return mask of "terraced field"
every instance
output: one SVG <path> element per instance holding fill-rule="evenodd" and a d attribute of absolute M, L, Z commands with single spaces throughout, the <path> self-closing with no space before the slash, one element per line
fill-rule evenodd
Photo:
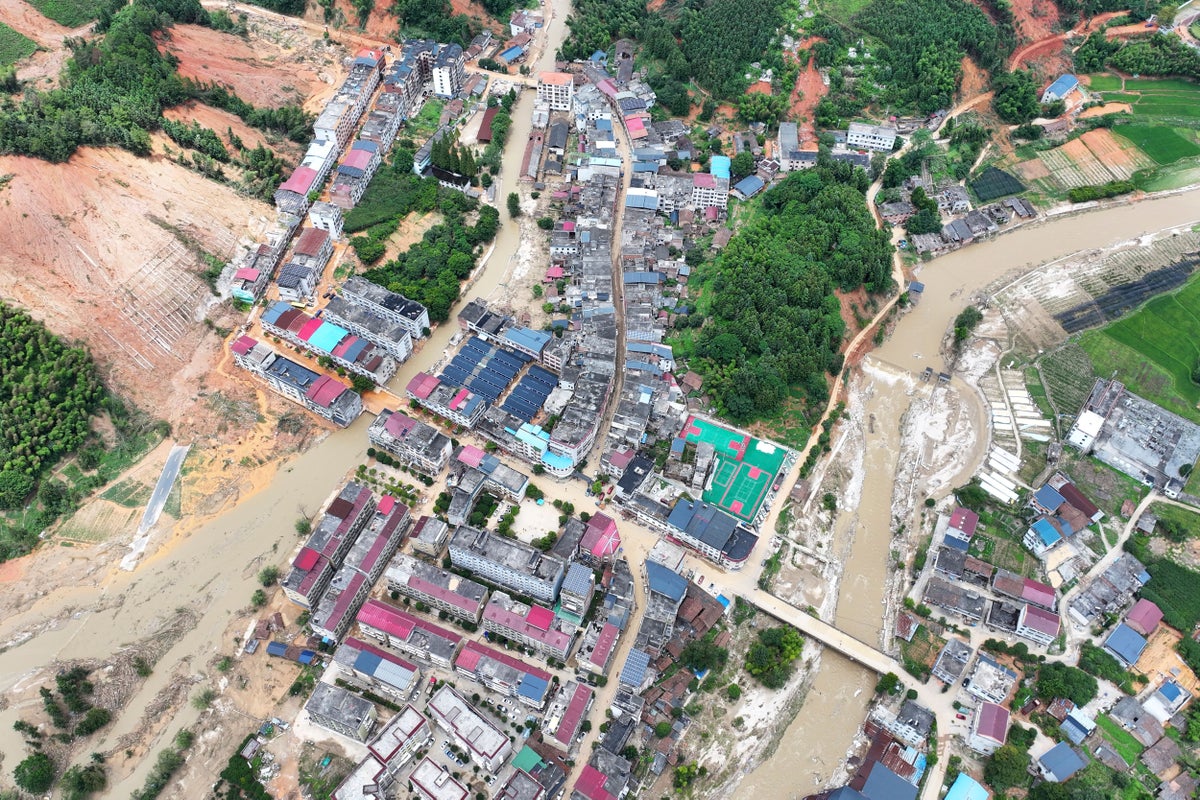
<path fill-rule="evenodd" d="M 1037 157 L 1049 172 L 1052 180 L 1064 189 L 1090 185 L 1100 185 L 1110 181 L 1127 179 L 1139 170 L 1153 165 L 1154 161 L 1144 153 L 1130 140 L 1113 136 L 1111 131 L 1104 129 L 1095 129 L 1057 148 L 1039 153 Z"/>

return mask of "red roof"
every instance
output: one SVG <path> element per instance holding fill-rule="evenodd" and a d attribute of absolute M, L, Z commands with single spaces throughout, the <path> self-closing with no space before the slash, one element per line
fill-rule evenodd
<path fill-rule="evenodd" d="M 307 195 L 316 179 L 318 173 L 311 168 L 301 166 L 294 171 L 287 181 L 280 185 L 279 190 L 288 191 L 303 195 Z"/>
<path fill-rule="evenodd" d="M 437 377 L 424 372 L 420 372 L 407 385 L 406 390 L 419 399 L 427 399 L 432 392 L 440 383 Z"/>
<path fill-rule="evenodd" d="M 979 519 L 978 514 L 964 507 L 958 507 L 954 511 L 950 519 L 949 526 L 954 529 L 961 532 L 968 538 L 974 535 Z"/>
<path fill-rule="evenodd" d="M 1098 507 L 1092 502 L 1073 484 L 1068 482 L 1057 488 L 1060 495 L 1071 505 L 1090 519 L 1096 516 L 1099 511 Z"/>
<path fill-rule="evenodd" d="M 1004 743 L 1009 725 L 1009 711 L 1002 706 L 988 702 L 983 702 L 978 711 L 977 733 L 998 742 Z"/>
<path fill-rule="evenodd" d="M 311 570 L 315 565 L 320 556 L 319 552 L 306 546 L 301 548 L 300 552 L 293 561 L 293 566 L 302 570 Z"/>
<path fill-rule="evenodd" d="M 569 649 L 572 637 L 560 631 L 547 628 L 541 629 L 532 624 L 526 617 L 513 612 L 496 603 L 490 603 L 484 608 L 483 619 L 492 622 L 498 626 L 518 634 L 526 636 L 550 648 L 564 652 Z"/>
<path fill-rule="evenodd" d="M 494 118 L 498 112 L 499 107 L 493 107 L 486 110 L 481 120 L 479 131 L 476 138 L 480 142 L 489 143 L 492 139 L 492 123 Z"/>
<path fill-rule="evenodd" d="M 417 423 L 417 421 L 406 415 L 397 411 L 393 411 L 386 421 L 384 427 L 391 435 L 398 439 L 404 439 Z"/>
<path fill-rule="evenodd" d="M 294 252 L 298 255 L 316 256 L 325 245 L 329 238 L 328 232 L 318 228 L 308 228 L 303 231 L 298 240 Z"/>
<path fill-rule="evenodd" d="M 611 623 L 606 622 L 601 630 L 589 659 L 592 664 L 602 669 L 606 664 L 614 647 L 620 632 L 618 628 Z"/>
<path fill-rule="evenodd" d="M 249 336 L 244 335 L 237 339 L 231 346 L 231 350 L 238 355 L 244 355 L 254 348 L 258 341 Z"/>
<path fill-rule="evenodd" d="M 580 542 L 580 548 L 595 557 L 602 559 L 614 553 L 619 549 L 621 540 L 615 521 L 603 513 L 599 513 L 590 518 L 585 533 Z"/>
<path fill-rule="evenodd" d="M 696 173 L 693 177 L 693 186 L 696 187 L 715 189 L 716 187 L 716 177 L 709 173 Z"/>
<path fill-rule="evenodd" d="M 494 661 L 505 664 L 521 672 L 546 681 L 550 681 L 551 677 L 549 673 L 505 653 L 473 641 L 467 641 L 460 656 L 455 662 L 456 667 L 460 666 L 469 671 L 473 671 L 481 658 L 486 657 Z M 463 658 L 469 650 L 473 653 L 473 657 L 464 662 Z"/>
<path fill-rule="evenodd" d="M 591 800 L 615 800 L 614 796 L 605 789 L 606 776 L 589 764 L 585 765 L 575 786 L 575 790 Z"/>
<path fill-rule="evenodd" d="M 1147 636 L 1155 630 L 1163 618 L 1163 613 L 1156 604 L 1146 599 L 1139 599 L 1127 615 L 1125 622 L 1137 632 Z"/>
<path fill-rule="evenodd" d="M 462 388 L 456 394 L 448 406 L 453 410 L 458 410 L 466 401 L 470 394 L 469 390 Z"/>
<path fill-rule="evenodd" d="M 386 515 L 391 513 L 396 504 L 396 499 L 388 494 L 383 495 L 378 504 L 377 509 L 378 513 Z"/>
<path fill-rule="evenodd" d="M 1026 605 L 1023 612 L 1024 624 L 1027 627 L 1050 636 L 1057 636 L 1060 628 L 1060 620 L 1057 614 L 1032 605 Z"/>
<path fill-rule="evenodd" d="M 331 354 L 340 358 L 344 357 L 349 349 L 359 340 L 357 336 L 351 335 L 346 335 L 333 349 Z"/>
<path fill-rule="evenodd" d="M 316 331 L 324 324 L 322 320 L 315 318 L 309 318 L 301 327 L 298 333 L 299 338 L 307 342 Z"/>
<path fill-rule="evenodd" d="M 407 585 L 414 589 L 449 603 L 473 614 L 477 614 L 483 599 L 474 600 L 447 588 L 439 586 L 416 575 L 410 575 Z"/>
<path fill-rule="evenodd" d="M 460 449 L 456 456 L 457 460 L 471 467 L 479 467 L 485 454 L 485 451 L 472 445 L 463 445 Z"/>
<path fill-rule="evenodd" d="M 454 663 L 455 667 L 470 673 L 474 673 L 477 668 L 479 661 L 483 658 L 484 654 L 478 650 L 472 647 L 473 642 L 468 642 L 456 658 Z"/>
<path fill-rule="evenodd" d="M 260 277 L 261 273 L 258 269 L 250 267 L 245 267 L 238 269 L 235 273 L 235 280 L 256 281 Z"/>
<path fill-rule="evenodd" d="M 531 625 L 543 631 L 549 631 L 554 619 L 554 611 L 535 604 L 531 606 L 526 618 L 527 622 Z"/>
<path fill-rule="evenodd" d="M 572 697 L 568 704 L 560 723 L 553 735 L 555 739 L 565 746 L 569 746 L 577 732 L 592 696 L 592 690 L 583 684 L 577 684 Z"/>
<path fill-rule="evenodd" d="M 351 150 L 347 155 L 343 161 L 343 166 L 364 170 L 368 169 L 376 153 L 368 150 Z"/>
<path fill-rule="evenodd" d="M 1048 585 L 1026 578 L 1024 581 L 1022 591 L 1022 598 L 1028 602 L 1036 604 L 1044 607 L 1053 608 L 1055 604 L 1056 596 L 1055 590 Z"/>
<path fill-rule="evenodd" d="M 322 407 L 328 407 L 349 388 L 346 385 L 329 376 L 322 376 L 315 381 L 306 394 L 307 398 Z"/>
<path fill-rule="evenodd" d="M 552 279 L 562 278 L 564 275 L 564 269 L 560 266 L 553 266 L 546 270 L 546 277 Z"/>

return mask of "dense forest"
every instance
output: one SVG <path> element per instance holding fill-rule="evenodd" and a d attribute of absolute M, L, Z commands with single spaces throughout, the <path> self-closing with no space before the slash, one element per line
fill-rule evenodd
<path fill-rule="evenodd" d="M 568 21 L 569 34 L 558 53 L 562 60 L 586 59 L 598 50 L 605 52 L 616 38 L 639 38 L 642 24 L 647 16 L 645 0 L 574 0 L 572 14 Z"/>
<path fill-rule="evenodd" d="M 461 281 L 467 278 L 475 266 L 478 247 L 493 240 L 499 228 L 499 213 L 494 207 L 485 205 L 478 208 L 478 220 L 473 226 L 467 223 L 461 210 L 451 205 L 449 195 L 457 194 L 464 202 L 474 203 L 463 195 L 446 191 L 446 198 L 440 205 L 445 221 L 429 229 L 422 239 L 392 261 L 365 274 L 365 278 L 426 305 L 431 321 L 441 322 L 448 319 L 450 309 L 459 296 Z"/>
<path fill-rule="evenodd" d="M 89 437 L 91 416 L 107 396 L 90 356 L 81 348 L 69 346 L 26 313 L 0 302 L 0 510 L 21 509 L 45 475 L 62 457 L 78 449 Z M 30 526 L 0 521 L 0 561 L 27 552 L 36 540 L 40 523 L 53 521 L 59 503 L 68 500 L 58 496 L 62 481 L 46 480 L 38 494 L 49 515 Z"/>
<path fill-rule="evenodd" d="M 1127 73 L 1157 76 L 1178 76 L 1200 80 L 1200 54 L 1175 36 L 1152 35 L 1126 42 L 1108 40 L 1101 31 L 1091 35 L 1075 53 L 1076 68 L 1082 71 L 1098 71 L 1108 67 Z"/>
<path fill-rule="evenodd" d="M 54 162 L 66 161 L 80 145 L 116 145 L 139 155 L 149 155 L 151 144 L 149 132 L 162 126 L 162 110 L 195 98 L 207 101 L 223 98 L 249 123 L 272 129 L 284 129 L 295 138 L 299 121 L 312 119 L 296 108 L 258 110 L 239 100 L 234 104 L 231 93 L 184 80 L 176 73 L 176 59 L 159 51 L 153 36 L 163 34 L 175 19 L 207 24 L 211 18 L 196 0 L 138 0 L 130 6 L 115 1 L 102 8 L 97 26 L 105 35 L 89 40 L 67 39 L 73 53 L 65 68 L 59 88 L 43 92 L 28 87 L 20 101 L 0 107 L 0 152 L 29 155 Z"/>
<path fill-rule="evenodd" d="M 812 405 L 822 404 L 828 397 L 826 374 L 839 371 L 842 359 L 838 351 L 845 331 L 835 290 L 849 291 L 864 286 L 871 294 L 891 291 L 891 247 L 885 232 L 876 230 L 863 195 L 870 182 L 865 173 L 841 163 L 824 163 L 811 170 L 793 174 L 763 197 L 762 212 L 737 233 L 717 259 L 700 270 L 704 296 L 711 299 L 711 317 L 697 337 L 692 367 L 705 375 L 706 386 L 723 414 L 736 422 L 747 422 L 776 412 L 794 388 Z"/>
<path fill-rule="evenodd" d="M 456 43 L 465 48 L 479 30 L 479 25 L 464 14 L 454 14 L 450 0 L 395 0 L 391 9 L 400 24 L 401 32 L 404 36 L 423 38 L 431 38 L 442 43 Z"/>
<path fill-rule="evenodd" d="M 980 9 L 965 0 L 874 0 L 854 18 L 855 25 L 880 40 L 884 46 L 873 49 L 874 58 L 885 66 L 883 102 L 897 109 L 911 109 L 925 114 L 950 106 L 960 78 L 962 57 L 968 54 L 980 68 L 991 71 L 1001 65 L 1015 43 L 1011 28 L 997 29 Z"/>

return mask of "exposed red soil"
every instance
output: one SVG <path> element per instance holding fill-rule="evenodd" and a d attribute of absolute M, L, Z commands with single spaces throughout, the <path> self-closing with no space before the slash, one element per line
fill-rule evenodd
<path fill-rule="evenodd" d="M 1015 20 L 1018 42 L 1036 42 L 1054 35 L 1060 20 L 1059 12 L 1053 0 L 1013 0 L 1012 9 Z"/>
<path fill-rule="evenodd" d="M 1158 27 L 1156 23 L 1151 23 L 1148 28 L 1145 22 L 1110 28 L 1105 31 L 1106 38 L 1111 40 L 1118 39 L 1125 40 L 1153 34 L 1157 33 Z"/>
<path fill-rule="evenodd" d="M 981 69 L 968 57 L 963 57 L 961 64 L 962 76 L 959 89 L 960 98 L 965 101 L 979 96 L 987 91 L 989 83 L 988 73 Z"/>
<path fill-rule="evenodd" d="M 814 120 L 815 110 L 820 100 L 828 91 L 815 64 L 815 58 L 808 57 L 804 67 L 800 71 L 795 85 L 792 91 L 789 118 L 798 122 L 798 137 L 800 144 L 816 141 Z M 819 39 L 810 39 L 806 44 L 815 43 Z M 807 52 L 802 49 L 803 56 L 808 56 Z"/>
<path fill-rule="evenodd" d="M 1051 53 L 1061 51 L 1063 44 L 1070 35 L 1083 36 L 1096 29 L 1106 21 L 1128 12 L 1117 11 L 1104 13 L 1080 22 L 1071 32 L 1054 34 L 1036 38 L 1030 43 L 1019 49 L 1009 59 L 1009 70 L 1015 70 L 1025 62 L 1032 61 Z M 1051 17 L 1038 17 L 1028 16 L 1030 20 L 1046 21 Z M 1035 26 L 1031 21 L 1028 25 L 1030 30 L 1039 30 L 1041 26 Z M 1019 16 L 1019 26 L 1024 30 L 1024 17 Z M 1042 2 L 1046 0 L 1021 0 L 1021 2 L 1032 3 Z M 1057 23 L 1057 15 L 1053 20 Z"/>
<path fill-rule="evenodd" d="M 333 83 L 341 74 L 340 51 L 318 40 L 314 43 L 304 31 L 282 25 L 263 32 L 271 37 L 252 35 L 251 40 L 193 25 L 175 25 L 159 46 L 179 58 L 179 75 L 199 81 L 218 83 L 229 87 L 241 98 L 257 106 L 275 107 L 304 101 Z M 251 22 L 252 30 L 269 24 L 256 18 Z"/>
<path fill-rule="evenodd" d="M 220 340 L 199 322 L 202 315 L 220 312 L 198 309 L 175 355 L 166 354 L 143 339 L 138 325 L 122 314 L 118 303 L 125 305 L 123 287 L 146 292 L 135 278 L 141 268 L 176 238 L 166 225 L 190 237 L 210 252 L 226 257 L 235 241 L 249 241 L 248 231 L 259 231 L 271 208 L 160 157 L 139 158 L 116 148 L 82 148 L 67 164 L 52 164 L 26 157 L 0 156 L 0 173 L 12 175 L 0 203 L 0 230 L 10 232 L 0 249 L 0 295 L 23 306 L 58 334 L 85 343 L 115 391 L 190 431 L 188 421 L 196 412 L 196 392 L 214 386 L 205 376 L 222 351 Z M 166 274 L 178 282 L 202 269 L 193 256 L 169 267 Z M 151 366 L 140 366 L 132 350 L 142 355 Z"/>
<path fill-rule="evenodd" d="M 759 80 L 749 85 L 746 90 L 746 94 L 762 94 L 769 95 L 773 94 L 771 84 L 767 81 Z"/>
<path fill-rule="evenodd" d="M 194 100 L 185 104 L 164 111 L 164 117 L 177 121 L 196 122 L 215 131 L 227 145 L 233 145 L 229 135 L 229 130 L 244 143 L 247 148 L 254 148 L 260 145 L 266 146 L 293 165 L 299 161 L 300 149 L 298 145 L 281 137 L 274 137 L 275 143 L 269 142 L 263 132 L 246 124 L 234 114 L 199 103 Z"/>

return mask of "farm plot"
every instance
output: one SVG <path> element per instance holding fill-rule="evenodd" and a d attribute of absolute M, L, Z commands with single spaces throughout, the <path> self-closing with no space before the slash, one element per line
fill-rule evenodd
<path fill-rule="evenodd" d="M 1132 124 L 1119 126 L 1112 132 L 1132 143 L 1155 162 L 1161 165 L 1170 164 L 1187 157 L 1200 155 L 1200 146 L 1186 139 L 1175 131 L 1168 127 Z"/>
<path fill-rule="evenodd" d="M 1120 76 L 1109 74 L 1096 74 L 1087 76 L 1088 87 L 1093 91 L 1098 92 L 1105 92 L 1118 91 L 1123 88 L 1123 80 Z"/>
<path fill-rule="evenodd" d="M 1094 156 L 1118 179 L 1126 179 L 1139 169 L 1151 166 L 1153 157 L 1143 152 L 1135 142 L 1113 136 L 1112 132 L 1106 129 L 1096 129 L 1083 134 L 1080 139 Z"/>
<path fill-rule="evenodd" d="M 77 28 L 97 18 L 99 3 L 95 0 L 28 0 L 28 2 L 44 16 L 66 27 Z"/>

